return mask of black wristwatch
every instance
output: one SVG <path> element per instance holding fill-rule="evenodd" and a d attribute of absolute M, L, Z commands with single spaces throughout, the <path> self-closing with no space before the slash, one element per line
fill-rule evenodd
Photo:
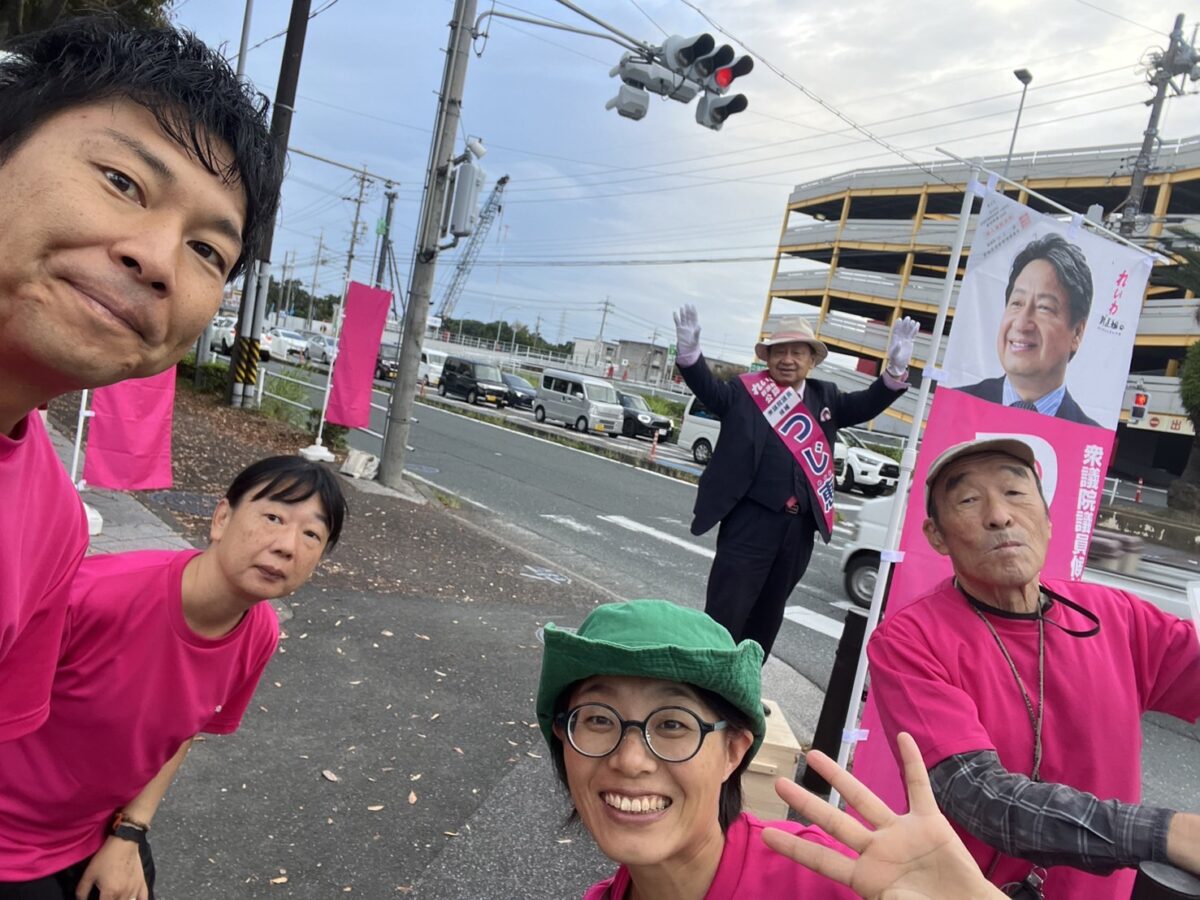
<path fill-rule="evenodd" d="M 135 843 L 140 847 L 146 846 L 147 840 L 148 826 L 129 819 L 119 811 L 114 818 L 110 831 L 111 835 L 120 839 Z"/>

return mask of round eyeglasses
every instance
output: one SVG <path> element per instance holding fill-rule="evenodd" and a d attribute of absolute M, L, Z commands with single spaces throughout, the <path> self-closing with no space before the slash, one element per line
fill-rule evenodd
<path fill-rule="evenodd" d="M 618 748 L 627 730 L 632 727 L 640 730 L 646 745 L 653 755 L 666 762 L 683 762 L 695 757 L 708 733 L 726 729 L 726 721 L 706 722 L 695 713 L 683 707 L 671 706 L 655 709 L 643 720 L 626 720 L 612 707 L 602 703 L 588 703 L 559 714 L 555 722 L 565 730 L 570 745 L 580 754 L 592 758 L 606 757 Z"/>

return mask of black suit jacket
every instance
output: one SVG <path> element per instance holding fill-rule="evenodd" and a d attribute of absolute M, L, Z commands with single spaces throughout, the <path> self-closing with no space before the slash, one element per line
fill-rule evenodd
<path fill-rule="evenodd" d="M 701 402 L 721 420 L 721 433 L 711 460 L 700 479 L 691 531 L 697 535 L 705 533 L 727 515 L 765 473 L 760 471 L 768 441 L 777 442 L 784 453 L 788 452 L 738 378 L 723 382 L 714 378 L 702 355 L 693 365 L 679 368 L 684 380 Z M 834 384 L 809 377 L 805 383 L 804 404 L 824 431 L 832 454 L 835 433 L 839 427 L 855 425 L 871 419 L 883 412 L 904 390 L 892 391 L 879 377 L 864 391 L 843 394 Z M 800 467 L 788 454 L 789 476 L 805 486 L 810 510 L 819 508 L 818 501 Z M 814 525 L 828 542 L 821 517 L 813 516 Z M 781 458 L 773 450 L 765 456 L 769 461 Z"/>
<path fill-rule="evenodd" d="M 994 378 L 985 380 L 975 384 L 961 387 L 955 389 L 982 399 L 997 403 L 1003 404 L 1003 389 L 1004 375 Z M 1087 425 L 1098 426 L 1099 423 L 1087 416 L 1067 390 L 1054 417 Z"/>

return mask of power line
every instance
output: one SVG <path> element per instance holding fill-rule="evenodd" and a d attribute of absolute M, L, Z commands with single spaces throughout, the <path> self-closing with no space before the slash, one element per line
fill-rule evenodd
<path fill-rule="evenodd" d="M 247 53 L 260 47 L 271 41 L 283 36 L 287 34 L 287 28 L 272 35 L 247 49 Z M 336 4 L 340 0 L 327 0 L 326 4 L 309 14 L 308 19 L 310 21 Z M 240 55 L 238 52 L 227 60 L 230 64 L 234 63 Z"/>
<path fill-rule="evenodd" d="M 1148 31 L 1161 36 L 1161 31 L 1131 19 L 1100 6 L 1087 0 L 1075 0 L 1077 3 L 1103 13 L 1117 19 L 1144 29 Z"/>

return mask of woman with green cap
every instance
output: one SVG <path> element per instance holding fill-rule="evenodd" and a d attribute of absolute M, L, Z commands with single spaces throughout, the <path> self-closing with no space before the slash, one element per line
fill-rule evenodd
<path fill-rule="evenodd" d="M 575 810 L 603 852 L 620 865 L 616 875 L 589 888 L 584 900 L 752 900 L 759 897 L 840 899 L 858 896 L 887 899 L 971 900 L 1001 896 L 984 878 L 933 801 L 923 765 L 910 738 L 902 737 L 912 812 L 898 817 L 826 756 L 812 751 L 807 760 L 875 827 L 874 831 L 781 778 L 777 786 L 781 796 L 822 828 L 787 822 L 763 823 L 741 809 L 741 777 L 762 742 L 765 729 L 760 688 L 762 650 L 753 640 L 735 644 L 726 629 L 702 612 L 655 599 L 603 605 L 591 613 L 576 632 L 547 625 L 536 711 L 558 775 L 570 793 Z M 630 728 L 640 733 L 626 741 Z"/>

